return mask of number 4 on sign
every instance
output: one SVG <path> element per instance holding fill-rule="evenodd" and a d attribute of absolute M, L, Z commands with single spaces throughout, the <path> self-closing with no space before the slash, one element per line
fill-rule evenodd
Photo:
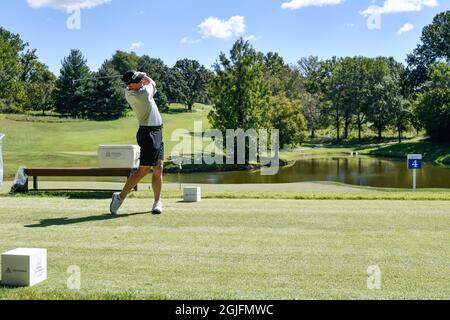
<path fill-rule="evenodd" d="M 411 170 L 417 169 L 421 169 L 422 167 L 422 155 L 408 155 L 408 169 L 413 169 Z"/>

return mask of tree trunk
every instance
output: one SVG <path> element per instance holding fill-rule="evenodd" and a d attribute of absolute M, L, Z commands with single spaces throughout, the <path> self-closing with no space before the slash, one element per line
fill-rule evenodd
<path fill-rule="evenodd" d="M 315 137 L 315 129 L 312 129 L 311 132 L 311 139 L 314 139 Z"/>
<path fill-rule="evenodd" d="M 336 119 L 336 124 L 337 138 L 338 143 L 340 140 L 340 119 L 338 116 Z"/>
<path fill-rule="evenodd" d="M 361 146 L 362 142 L 362 121 L 361 116 L 358 112 L 357 120 L 358 130 L 358 142 Z"/>
<path fill-rule="evenodd" d="M 401 143 L 402 143 L 402 130 L 399 126 L 398 131 L 398 142 Z"/>
<path fill-rule="evenodd" d="M 362 127 L 360 122 L 358 122 L 358 141 L 361 146 L 362 143 Z"/>
<path fill-rule="evenodd" d="M 348 139 L 349 133 L 349 129 L 350 123 L 349 116 L 347 115 L 345 116 L 344 127 L 344 139 Z"/>
<path fill-rule="evenodd" d="M 378 138 L 379 142 L 382 142 L 382 127 L 380 127 L 382 126 L 378 127 Z"/>

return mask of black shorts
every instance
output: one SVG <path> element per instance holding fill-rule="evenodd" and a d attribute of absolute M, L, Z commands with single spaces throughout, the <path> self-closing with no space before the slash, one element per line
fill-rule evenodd
<path fill-rule="evenodd" d="M 137 134 L 137 144 L 141 147 L 140 162 L 140 166 L 157 166 L 159 161 L 164 159 L 164 147 L 162 131 L 162 127 L 140 127 L 140 128 Z"/>

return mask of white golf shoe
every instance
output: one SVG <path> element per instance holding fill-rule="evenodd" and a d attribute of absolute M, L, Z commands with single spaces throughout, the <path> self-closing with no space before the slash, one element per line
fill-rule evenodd
<path fill-rule="evenodd" d="M 120 208 L 123 202 L 120 197 L 120 193 L 114 193 L 112 197 L 112 200 L 110 206 L 110 211 L 112 215 L 117 215 Z"/>
<path fill-rule="evenodd" d="M 157 215 L 162 214 L 163 209 L 162 202 L 160 201 L 156 201 L 158 202 L 155 202 L 152 208 L 152 214 Z"/>

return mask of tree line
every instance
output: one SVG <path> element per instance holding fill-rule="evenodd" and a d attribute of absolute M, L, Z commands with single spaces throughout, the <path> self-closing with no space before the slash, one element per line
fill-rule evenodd
<path fill-rule="evenodd" d="M 381 142 L 385 130 L 392 129 L 397 132 L 400 143 L 406 130 L 415 128 L 418 132 L 424 128 L 433 140 L 439 142 L 450 142 L 450 10 L 437 15 L 431 24 L 425 27 L 422 33 L 421 42 L 413 52 L 407 56 L 407 66 L 390 57 L 349 57 L 320 60 L 316 57 L 301 58 L 296 65 L 289 65 L 276 53 L 265 54 L 255 51 L 249 43 L 242 40 L 237 41 L 228 55 L 222 53 L 214 67 L 215 75 L 211 83 L 210 94 L 214 107 L 209 117 L 215 128 L 280 128 L 280 139 L 283 146 L 302 144 L 306 127 L 311 137 L 315 137 L 317 130 L 325 128 L 332 128 L 337 141 L 349 139 L 351 129 L 356 129 L 358 133 L 358 141 L 362 144 L 364 128 L 371 129 Z"/>
<path fill-rule="evenodd" d="M 124 85 L 119 77 L 129 70 L 137 70 L 148 73 L 158 84 L 158 94 L 154 97 L 162 112 L 168 111 L 169 103 L 179 102 L 184 104 L 191 111 L 195 102 L 208 103 L 207 89 L 209 81 L 213 77 L 212 72 L 208 70 L 197 61 L 186 59 L 177 61 L 174 67 L 170 68 L 160 59 L 152 58 L 146 55 L 140 56 L 133 52 L 129 53 L 118 50 L 111 58 L 105 61 L 98 71 L 94 72 L 90 71 L 82 54 L 79 50 L 72 50 L 69 56 L 63 60 L 60 75 L 56 82 L 54 94 L 55 111 L 63 115 L 88 119 L 116 119 L 125 115 L 128 111 L 128 105 L 124 97 Z"/>
<path fill-rule="evenodd" d="M 80 50 L 71 50 L 70 54 L 63 59 L 59 77 L 54 75 L 45 64 L 39 62 L 35 49 L 30 49 L 28 44 L 23 41 L 19 36 L 0 27 L 0 113 L 21 113 L 31 111 L 43 112 L 54 111 L 65 117 L 99 120 L 112 120 L 125 116 L 129 108 L 124 96 L 124 86 L 120 78 L 126 71 L 133 69 L 148 73 L 158 84 L 158 93 L 155 97 L 156 102 L 163 112 L 167 111 L 170 103 L 178 102 L 184 104 L 186 108 L 191 111 L 195 102 L 209 103 L 209 98 L 207 93 L 208 85 L 213 76 L 212 72 L 195 60 L 184 59 L 178 61 L 171 69 L 161 59 L 153 58 L 147 55 L 139 56 L 133 52 L 118 51 L 109 59 L 105 61 L 97 71 L 91 71 L 88 66 L 87 61 Z"/>
<path fill-rule="evenodd" d="M 425 130 L 434 141 L 450 142 L 450 11 L 439 13 L 422 32 L 421 41 L 413 52 L 407 56 L 405 65 L 390 57 L 334 57 L 323 61 L 313 56 L 300 59 L 296 65 L 287 64 L 277 52 L 264 53 L 256 51 L 249 42 L 240 39 L 236 41 L 228 54 L 221 53 L 211 72 L 197 61 L 186 59 L 178 61 L 173 67 L 169 67 L 160 59 L 134 53 L 118 51 L 96 71 L 91 71 L 80 50 L 73 50 L 63 60 L 59 78 L 37 59 L 36 50 L 32 49 L 16 35 L 0 27 L 0 112 L 55 111 L 63 116 L 100 120 L 121 118 L 129 111 L 123 94 L 124 86 L 118 77 L 131 68 L 146 72 L 158 83 L 159 93 L 154 97 L 162 111 L 167 111 L 170 103 L 176 102 L 181 103 L 191 110 L 195 102 L 214 105 L 208 119 L 216 129 L 240 128 L 244 129 L 279 128 L 282 147 L 300 145 L 308 135 L 315 137 L 318 130 L 331 128 L 337 141 L 349 139 L 351 131 L 356 130 L 360 144 L 367 129 L 372 130 L 380 140 L 387 129 L 396 130 L 400 142 L 405 131 L 410 129 Z M 114 79 L 89 79 L 89 77 L 118 76 Z"/>

